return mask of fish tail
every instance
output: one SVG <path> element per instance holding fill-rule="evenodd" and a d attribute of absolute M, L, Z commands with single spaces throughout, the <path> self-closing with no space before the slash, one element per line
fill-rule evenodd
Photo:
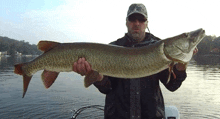
<path fill-rule="evenodd" d="M 28 86 L 32 77 L 32 76 L 23 75 L 23 94 L 22 98 L 24 98 L 25 95 L 28 88 Z"/>
<path fill-rule="evenodd" d="M 19 64 L 15 65 L 15 67 L 14 73 L 24 76 L 23 77 L 23 94 L 22 98 L 24 98 L 25 95 L 28 88 L 28 86 L 32 77 L 33 76 L 28 76 L 23 72 L 22 68 L 24 64 Z"/>

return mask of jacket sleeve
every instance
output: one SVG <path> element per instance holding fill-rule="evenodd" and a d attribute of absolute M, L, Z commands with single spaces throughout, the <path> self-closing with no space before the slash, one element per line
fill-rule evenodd
<path fill-rule="evenodd" d="M 108 94 L 112 89 L 111 85 L 111 81 L 108 76 L 104 76 L 102 81 L 97 81 L 94 83 L 93 84 L 100 92 L 104 94 Z"/>
<path fill-rule="evenodd" d="M 160 80 L 168 90 L 173 91 L 177 90 L 181 85 L 183 81 L 184 81 L 187 76 L 186 71 L 179 71 L 175 68 L 177 67 L 175 65 L 173 69 L 175 76 L 176 74 L 176 78 L 175 80 L 172 73 L 171 76 L 171 77 L 169 82 L 167 83 L 169 72 L 169 70 L 167 69 L 159 73 L 158 76 Z"/>

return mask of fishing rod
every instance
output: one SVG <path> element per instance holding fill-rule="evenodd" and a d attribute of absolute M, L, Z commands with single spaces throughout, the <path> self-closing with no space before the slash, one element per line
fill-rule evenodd
<path fill-rule="evenodd" d="M 75 112 L 72 117 L 71 119 L 76 119 L 77 116 L 83 111 L 90 108 L 94 108 L 104 111 L 103 107 L 104 109 L 104 106 L 98 105 L 91 105 L 89 106 L 82 107 L 80 108 L 76 111 Z"/>

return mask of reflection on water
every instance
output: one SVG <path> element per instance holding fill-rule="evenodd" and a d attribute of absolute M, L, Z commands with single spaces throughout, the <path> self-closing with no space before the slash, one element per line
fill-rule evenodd
<path fill-rule="evenodd" d="M 89 89 L 85 89 L 83 83 L 83 78 L 75 73 L 60 73 L 56 81 L 50 89 L 45 89 L 41 81 L 41 71 L 37 72 L 32 78 L 27 92 L 24 99 L 22 96 L 23 84 L 22 77 L 13 73 L 13 65 L 18 63 L 25 62 L 32 60 L 34 58 L 20 57 L 16 58 L 8 57 L 2 57 L 0 63 L 0 113 L 0 118 L 6 119 L 11 118 L 37 118 L 35 119 L 42 118 L 70 118 L 75 110 L 76 110 L 83 106 L 93 105 L 97 104 L 104 105 L 104 95 L 100 94 L 95 87 L 90 87 Z M 81 118 L 90 117 L 92 118 L 103 117 L 103 112 L 95 109 L 96 113 L 92 110 L 88 110 L 82 113 L 84 114 L 77 117 Z"/>
<path fill-rule="evenodd" d="M 206 118 L 213 119 L 219 119 L 220 117 L 220 112 L 219 114 L 220 106 L 220 86 L 219 88 L 220 82 L 220 65 L 196 65 L 195 61 L 190 63 L 187 69 L 187 77 L 180 88 L 176 91 L 175 92 L 171 92 L 167 91 L 164 87 L 162 88 L 164 95 L 165 101 L 167 105 L 173 105 L 177 106 L 180 111 L 181 115 L 181 118 L 186 119 L 199 119 L 203 118 L 208 119 Z"/>
<path fill-rule="evenodd" d="M 197 62 L 197 64 L 202 65 L 207 65 L 207 64 L 211 65 L 215 65 L 220 64 L 220 55 L 216 54 L 209 54 L 205 55 L 196 55 L 192 58 L 195 59 Z"/>
<path fill-rule="evenodd" d="M 1 57 L 0 62 L 0 118 L 5 118 L 70 118 L 75 110 L 79 109 L 81 107 L 91 105 L 104 105 L 104 100 L 105 96 L 100 93 L 96 88 L 92 86 L 87 89 L 84 88 L 83 83 L 83 78 L 75 73 L 60 73 L 56 81 L 51 88 L 45 89 L 41 81 L 40 76 L 42 71 L 37 72 L 33 77 L 30 83 L 29 88 L 26 94 L 25 98 L 22 99 L 22 88 L 23 86 L 22 77 L 13 73 L 13 64 L 30 61 L 32 58 L 21 57 L 17 58 L 7 58 Z M 203 118 L 216 119 L 220 118 L 220 112 L 219 114 L 220 106 L 220 65 L 199 65 L 195 62 L 191 62 L 188 67 L 187 72 L 187 78 L 182 85 L 177 91 L 173 92 L 169 92 L 165 87 L 161 85 L 166 105 L 175 105 L 179 110 L 181 115 L 181 119 L 199 119 Z M 98 118 L 103 117 L 103 112 L 98 110 L 90 109 L 81 114 L 79 118 Z"/>

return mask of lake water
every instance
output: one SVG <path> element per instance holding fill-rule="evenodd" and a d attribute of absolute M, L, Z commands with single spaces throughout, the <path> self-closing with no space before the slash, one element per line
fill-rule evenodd
<path fill-rule="evenodd" d="M 7 57 L 9 58 L 0 57 L 0 118 L 7 119 L 17 118 L 21 119 L 34 118 L 42 118 L 46 119 L 55 118 L 71 118 L 74 111 L 84 106 L 95 105 L 104 105 L 105 95 L 101 94 L 94 86 L 85 89 L 83 85 L 83 77 L 74 73 L 60 73 L 55 83 L 49 89 L 45 89 L 41 81 L 41 71 L 37 72 L 33 77 L 31 81 L 27 92 L 24 99 L 22 97 L 23 85 L 22 76 L 17 75 L 13 73 L 13 64 L 22 62 L 26 62 L 33 58 L 24 58 L 26 57 L 15 58 Z M 174 92 L 169 92 L 162 84 L 161 86 L 166 105 L 175 105 L 179 110 L 181 115 L 181 119 L 220 119 L 220 65 L 198 65 L 192 61 L 189 65 L 187 71 L 188 76 L 181 86 L 178 90 Z M 95 109 L 89 109 L 79 115 L 79 118 L 103 118 L 103 111 Z"/>

